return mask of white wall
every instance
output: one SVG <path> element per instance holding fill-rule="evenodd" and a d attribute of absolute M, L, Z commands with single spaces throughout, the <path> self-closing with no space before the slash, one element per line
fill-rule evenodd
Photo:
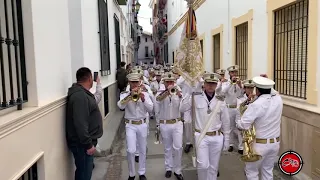
<path fill-rule="evenodd" d="M 38 100 L 38 104 L 41 105 L 51 102 L 66 95 L 68 87 L 71 85 L 71 61 L 69 25 L 68 1 L 62 0 L 57 0 L 53 1 L 47 0 L 34 0 L 32 3 L 32 21 L 34 53 L 34 59 L 27 59 L 26 62 L 30 61 L 34 61 L 35 65 L 34 69 L 29 69 L 29 71 L 35 71 L 37 79 L 36 80 L 37 87 L 36 85 Z M 28 49 L 28 45 L 25 45 L 26 49 Z M 29 92 L 33 90 L 30 88 Z"/>
<path fill-rule="evenodd" d="M 154 56 L 153 41 L 152 39 L 151 41 L 151 35 L 143 34 L 142 35 L 140 41 L 141 42 L 139 46 L 138 55 L 138 60 L 150 59 L 151 55 L 151 50 Z M 145 49 L 146 45 L 148 48 L 148 52 L 149 58 L 145 58 Z M 147 38 L 147 43 L 145 39 Z M 149 60 L 153 62 L 153 58 L 152 60 Z"/>

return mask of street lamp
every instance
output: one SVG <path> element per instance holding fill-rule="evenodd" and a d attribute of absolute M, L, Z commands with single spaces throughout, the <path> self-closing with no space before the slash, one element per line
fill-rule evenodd
<path fill-rule="evenodd" d="M 141 5 L 138 1 L 137 1 L 135 5 L 136 12 L 138 13 L 140 9 Z"/>

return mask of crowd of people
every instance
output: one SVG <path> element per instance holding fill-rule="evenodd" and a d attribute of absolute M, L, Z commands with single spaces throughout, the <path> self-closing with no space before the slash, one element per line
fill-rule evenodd
<path fill-rule="evenodd" d="M 184 77 L 179 75 L 176 67 L 158 65 L 150 68 L 144 65 L 132 67 L 121 61 L 121 67 L 117 70 L 116 77 L 120 94 L 120 98 L 117 104 L 120 109 L 126 111 L 124 115 L 129 175 L 128 180 L 134 180 L 136 175 L 135 163 L 139 163 L 138 174 L 140 180 L 146 180 L 146 174 L 147 137 L 149 133 L 149 120 L 155 120 L 157 130 L 160 134 L 164 147 L 165 168 L 164 177 L 169 178 L 174 175 L 177 180 L 183 180 L 181 160 L 183 152 L 188 153 L 194 148 L 195 156 L 194 160 L 199 180 L 215 180 L 219 175 L 219 163 L 222 151 L 227 151 L 231 152 L 235 150 L 244 158 L 252 158 L 251 155 L 255 155 L 260 158 L 251 162 L 246 160 L 244 172 L 248 180 L 268 180 L 273 179 L 273 168 L 279 149 L 279 143 L 281 116 L 283 106 L 281 98 L 273 88 L 275 83 L 264 74 L 251 79 L 241 80 L 238 77 L 239 66 L 235 65 L 225 69 L 220 69 L 216 72 L 205 72 L 197 84 L 192 86 Z M 97 139 L 102 136 L 102 119 L 98 104 L 102 96 L 102 90 L 99 78 L 94 79 L 89 68 L 80 68 L 76 75 L 78 81 L 71 86 L 68 92 L 66 124 L 66 134 L 68 146 L 74 156 L 76 168 L 75 180 L 90 180 L 93 167 L 93 156 L 97 143 Z M 253 142 L 249 142 L 245 132 L 251 131 L 254 127 Z M 96 93 L 92 94 L 90 90 L 93 85 L 93 81 L 97 82 Z"/>

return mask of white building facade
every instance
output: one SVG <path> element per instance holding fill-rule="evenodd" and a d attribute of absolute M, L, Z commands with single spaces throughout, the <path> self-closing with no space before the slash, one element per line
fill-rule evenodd
<path fill-rule="evenodd" d="M 126 14 L 122 11 L 118 2 L 125 6 L 125 1 L 113 1 L 97 0 L 91 1 L 67 0 L 36 0 L 32 1 L 22 0 L 4 1 L 0 0 L 0 34 L 1 38 L 0 45 L 0 72 L 1 78 L 0 99 L 1 103 L 0 120 L 0 145 L 2 149 L 0 167 L 0 179 L 5 180 L 18 179 L 29 173 L 41 179 L 52 180 L 68 180 L 73 179 L 74 168 L 72 155 L 67 148 L 65 138 L 65 110 L 67 90 L 75 80 L 76 70 L 84 66 L 90 68 L 93 72 L 98 71 L 101 76 L 101 81 L 104 91 L 102 100 L 99 105 L 102 114 L 105 119 L 103 123 L 107 123 L 106 117 L 116 112 L 117 88 L 115 76 L 116 70 L 122 60 L 129 63 L 133 59 L 134 47 L 131 37 L 130 25 Z"/>
<path fill-rule="evenodd" d="M 320 24 L 320 2 L 316 0 L 269 0 L 261 1 L 239 0 L 195 0 L 194 7 L 196 15 L 198 35 L 202 46 L 204 67 L 206 71 L 215 71 L 221 68 L 225 69 L 230 66 L 236 64 L 240 66 L 239 75 L 241 79 L 251 78 L 260 74 L 265 73 L 276 82 L 275 88 L 279 91 L 283 98 L 284 104 L 282 123 L 281 148 L 281 153 L 291 149 L 299 153 L 305 162 L 300 176 L 305 175 L 315 179 L 320 179 L 320 126 L 319 122 L 320 116 L 320 80 L 320 52 L 319 48 L 320 40 L 319 32 Z M 182 1 L 167 0 L 168 26 L 169 62 L 173 62 L 175 53 L 179 46 L 181 35 L 187 15 L 186 1 L 181 4 L 182 15 L 177 9 Z"/>
<path fill-rule="evenodd" d="M 146 32 L 142 32 L 139 48 L 138 53 L 138 63 L 141 64 L 145 64 L 149 66 L 152 66 L 154 61 L 153 38 L 151 33 Z"/>

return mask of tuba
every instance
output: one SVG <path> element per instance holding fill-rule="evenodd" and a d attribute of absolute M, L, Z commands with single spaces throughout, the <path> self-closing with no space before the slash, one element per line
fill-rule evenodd
<path fill-rule="evenodd" d="M 250 129 L 242 131 L 244 147 L 244 151 L 242 157 L 241 155 L 241 160 L 244 162 L 254 162 L 259 160 L 263 157 L 261 155 L 257 154 L 253 148 L 253 144 L 256 138 L 256 133 L 254 125 L 251 125 Z M 240 104 L 239 111 L 240 111 L 240 115 L 242 116 L 246 110 L 248 105 L 253 102 L 258 98 L 255 97 L 253 98 L 248 98 L 247 100 Z"/>

